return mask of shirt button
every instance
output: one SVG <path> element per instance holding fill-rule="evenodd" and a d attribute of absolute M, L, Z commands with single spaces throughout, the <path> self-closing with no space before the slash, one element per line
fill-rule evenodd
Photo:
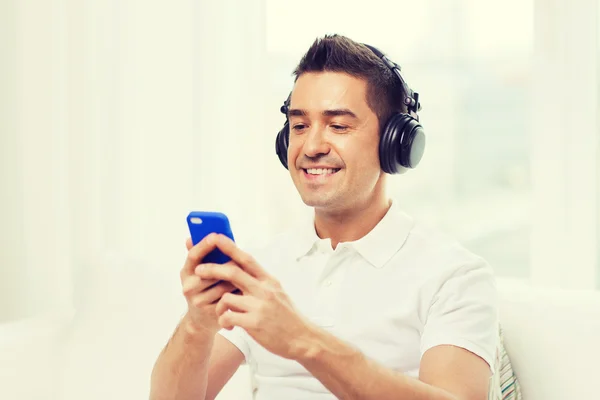
<path fill-rule="evenodd" d="M 324 282 L 324 285 L 328 287 L 331 286 L 332 283 L 331 280 L 328 280 Z"/>

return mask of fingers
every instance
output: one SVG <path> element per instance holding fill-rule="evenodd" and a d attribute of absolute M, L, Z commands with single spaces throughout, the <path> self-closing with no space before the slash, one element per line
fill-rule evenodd
<path fill-rule="evenodd" d="M 223 280 L 231 283 L 245 293 L 255 293 L 255 289 L 260 285 L 260 282 L 237 265 L 231 262 L 222 265 L 216 264 L 205 264 L 199 265 L 194 272 L 203 280 Z"/>
<path fill-rule="evenodd" d="M 235 290 L 235 286 L 228 282 L 221 282 L 207 289 L 197 296 L 203 296 L 202 302 L 206 301 L 206 303 L 211 304 L 215 303 L 220 300 L 222 296 Z"/>
<path fill-rule="evenodd" d="M 214 280 L 205 280 L 196 275 L 189 275 L 182 280 L 182 291 L 185 297 L 189 298 L 190 297 L 214 285 L 218 281 Z"/>
<path fill-rule="evenodd" d="M 193 274 L 194 269 L 201 261 L 206 255 L 216 248 L 218 239 L 218 235 L 213 233 L 213 234 L 208 235 L 201 241 L 196 245 L 190 248 L 186 261 L 182 270 L 182 274 Z"/>
<path fill-rule="evenodd" d="M 183 293 L 187 297 L 203 291 L 221 281 L 220 279 L 203 278 L 197 274 L 194 274 L 193 270 L 191 274 L 182 270 L 182 277 L 181 277 Z M 212 264 L 219 267 L 223 265 L 221 265 Z M 233 290 L 238 290 L 235 286 Z"/>
<path fill-rule="evenodd" d="M 215 311 L 218 316 L 222 315 L 224 313 L 229 310 L 237 312 L 249 312 L 257 306 L 257 301 L 256 297 L 239 295 L 231 293 L 225 293 L 221 298 L 217 304 Z"/>
<path fill-rule="evenodd" d="M 249 313 L 244 313 L 238 312 L 231 311 L 223 313 L 218 320 L 218 324 L 223 328 L 230 330 L 235 326 L 239 326 L 247 330 L 250 329 L 255 329 L 258 327 L 255 318 Z"/>
<path fill-rule="evenodd" d="M 191 304 L 196 307 L 201 307 L 213 304 L 217 302 L 225 294 L 235 290 L 235 287 L 231 283 L 227 282 L 221 282 L 194 294 L 189 297 L 188 298 Z"/>
<path fill-rule="evenodd" d="M 224 235 L 218 235 L 216 245 L 223 253 L 227 255 L 241 267 L 251 275 L 260 280 L 267 278 L 271 278 L 269 274 L 261 267 L 251 255 L 238 248 L 234 241 L 233 241 L 228 237 Z"/>
<path fill-rule="evenodd" d="M 191 238 L 188 237 L 186 240 L 186 247 L 188 251 L 193 247 L 193 244 Z"/>

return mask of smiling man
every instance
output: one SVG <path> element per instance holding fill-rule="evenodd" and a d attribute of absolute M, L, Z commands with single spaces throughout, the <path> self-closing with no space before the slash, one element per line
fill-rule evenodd
<path fill-rule="evenodd" d="M 498 338 L 497 301 L 493 274 L 486 262 L 447 237 L 416 222 L 401 210 L 401 204 L 386 194 L 386 181 L 390 175 L 417 166 L 423 151 L 424 135 L 416 113 L 419 108 L 418 95 L 408 88 L 395 65 L 376 49 L 334 34 L 315 41 L 297 67 L 295 86 L 282 108 L 287 120 L 276 140 L 277 152 L 304 203 L 315 210 L 313 218 L 275 238 L 269 245 L 249 255 L 224 236 L 210 235 L 193 248 L 188 238 L 188 256 L 180 274 L 189 309 L 153 368 L 151 399 L 214 399 L 242 362 L 250 364 L 256 399 L 325 399 L 486 400 Z M 217 246 L 233 260 L 225 265 L 202 264 L 202 258 Z"/>

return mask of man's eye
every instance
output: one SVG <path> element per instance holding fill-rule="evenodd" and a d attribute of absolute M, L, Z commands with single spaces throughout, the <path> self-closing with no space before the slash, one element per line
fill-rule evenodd
<path fill-rule="evenodd" d="M 293 126 L 292 129 L 296 131 L 305 129 L 306 125 L 302 124 L 297 124 Z"/>
<path fill-rule="evenodd" d="M 331 125 L 332 128 L 336 131 L 344 131 L 348 128 L 347 127 L 340 125 Z"/>

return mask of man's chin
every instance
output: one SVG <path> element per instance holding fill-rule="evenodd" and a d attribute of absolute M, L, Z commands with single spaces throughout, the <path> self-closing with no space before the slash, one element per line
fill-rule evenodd
<path fill-rule="evenodd" d="M 334 208 L 338 202 L 335 201 L 334 196 L 324 193 L 320 194 L 314 193 L 306 194 L 300 193 L 301 198 L 305 205 L 309 206 L 309 207 L 325 209 Z"/>

